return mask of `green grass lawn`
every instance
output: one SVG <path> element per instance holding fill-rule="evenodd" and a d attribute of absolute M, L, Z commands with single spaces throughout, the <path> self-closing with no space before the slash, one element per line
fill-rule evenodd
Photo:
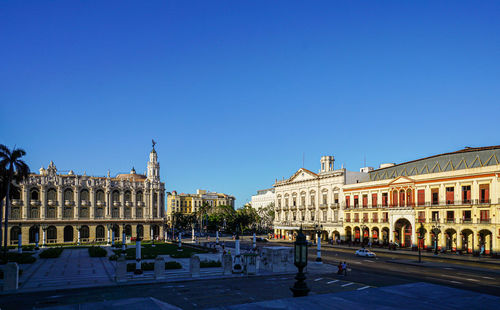
<path fill-rule="evenodd" d="M 191 248 L 184 246 L 182 251 L 177 251 L 178 248 L 177 245 L 165 243 L 161 243 L 159 244 L 155 244 L 155 248 L 150 244 L 146 244 L 142 245 L 141 254 L 141 259 L 153 259 L 160 255 L 169 255 L 174 258 L 188 258 L 195 254 L 208 253 L 207 251 Z M 128 248 L 126 251 L 126 260 L 135 259 L 135 248 Z M 121 253 L 121 250 L 112 250 L 117 254 Z"/>

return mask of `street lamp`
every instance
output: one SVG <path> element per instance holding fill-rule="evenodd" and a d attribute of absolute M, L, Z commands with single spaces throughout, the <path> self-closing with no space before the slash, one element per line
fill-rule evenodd
<path fill-rule="evenodd" d="M 437 222 L 432 226 L 432 233 L 434 234 L 435 244 L 435 250 L 434 255 L 438 255 L 438 234 L 441 232 L 439 222 L 435 221 Z"/>
<path fill-rule="evenodd" d="M 301 227 L 296 238 L 294 245 L 294 265 L 298 268 L 298 272 L 295 278 L 297 280 L 294 285 L 294 286 L 290 288 L 293 293 L 293 297 L 298 297 L 307 296 L 310 290 L 305 282 L 306 277 L 303 272 L 303 268 L 307 267 L 308 254 L 306 238 L 302 231 L 302 227 Z"/>
<path fill-rule="evenodd" d="M 316 262 L 320 263 L 322 262 L 321 255 L 321 234 L 323 229 L 323 225 L 320 225 L 316 224 L 315 227 L 316 232 L 317 236 L 317 255 Z"/>
<path fill-rule="evenodd" d="M 126 231 L 126 226 L 124 222 L 122 225 L 122 252 L 125 253 L 126 249 L 126 234 L 125 229 Z"/>
<path fill-rule="evenodd" d="M 42 229 L 42 247 L 45 247 L 46 241 L 46 234 L 48 227 L 48 225 L 47 224 L 43 224 L 41 225 Z"/>
<path fill-rule="evenodd" d="M 252 227 L 253 233 L 252 248 L 255 252 L 256 248 L 256 226 L 257 225 L 253 224 Z"/>
<path fill-rule="evenodd" d="M 106 224 L 107 230 L 107 242 L 109 246 L 110 243 L 110 232 L 111 224 L 107 223 L 109 224 Z"/>
<path fill-rule="evenodd" d="M 423 225 L 423 223 L 419 223 L 421 224 L 418 230 L 418 237 L 419 241 L 418 243 L 419 259 L 419 263 L 421 263 L 421 245 L 423 238 L 424 240 L 425 229 Z"/>
<path fill-rule="evenodd" d="M 240 273 L 243 271 L 241 263 L 240 249 L 239 230 L 239 224 L 236 228 L 235 245 L 235 256 L 233 270 L 236 273 Z"/>

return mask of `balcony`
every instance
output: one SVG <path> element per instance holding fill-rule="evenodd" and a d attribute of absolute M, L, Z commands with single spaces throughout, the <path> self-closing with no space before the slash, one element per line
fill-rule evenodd
<path fill-rule="evenodd" d="M 134 204 L 130 201 L 125 201 L 125 206 L 128 207 L 132 207 L 133 205 Z"/>
<path fill-rule="evenodd" d="M 29 218 L 32 219 L 39 219 L 39 213 L 38 209 L 31 209 L 29 213 Z"/>
<path fill-rule="evenodd" d="M 293 205 L 289 208 L 292 210 L 296 210 L 297 208 L 297 206 L 295 205 Z"/>
<path fill-rule="evenodd" d="M 145 205 L 143 201 L 137 201 L 136 205 L 137 203 L 137 207 L 144 207 Z"/>
<path fill-rule="evenodd" d="M 100 219 L 104 218 L 104 209 L 102 208 L 96 208 L 95 213 L 95 217 L 96 219 Z"/>
<path fill-rule="evenodd" d="M 11 211 L 9 215 L 9 219 L 20 219 L 20 208 L 16 207 L 15 208 L 11 208 Z"/>
<path fill-rule="evenodd" d="M 97 207 L 101 207 L 105 206 L 105 202 L 103 201 L 97 201 L 96 204 Z"/>
<path fill-rule="evenodd" d="M 301 204 L 300 206 L 299 204 L 299 209 L 301 210 L 305 210 L 305 204 Z"/>
<path fill-rule="evenodd" d="M 47 200 L 47 205 L 50 206 L 57 206 L 57 201 L 55 200 Z"/>
<path fill-rule="evenodd" d="M 472 219 L 470 218 L 463 218 L 461 221 L 461 223 L 466 224 L 472 224 Z"/>
<path fill-rule="evenodd" d="M 314 210 L 315 209 L 315 205 L 314 204 L 310 204 L 309 206 L 308 204 L 308 209 L 310 210 Z"/>
<path fill-rule="evenodd" d="M 73 217 L 73 209 L 71 208 L 64 208 L 63 213 L 63 218 L 66 219 L 72 219 Z"/>
<path fill-rule="evenodd" d="M 30 200 L 30 205 L 34 207 L 35 206 L 39 206 L 41 205 L 41 201 L 39 200 Z"/>
<path fill-rule="evenodd" d="M 382 218 L 380 222 L 383 223 L 388 223 L 388 218 L 384 218 L 383 220 Z"/>
<path fill-rule="evenodd" d="M 81 200 L 80 203 L 80 205 L 84 207 L 86 206 L 90 206 L 90 201 L 86 200 Z"/>
<path fill-rule="evenodd" d="M 11 202 L 11 206 L 21 206 L 23 205 L 23 201 L 19 199 L 12 199 Z"/>
<path fill-rule="evenodd" d="M 489 224 L 491 223 L 491 219 L 489 218 L 482 218 L 479 220 L 479 224 Z"/>
<path fill-rule="evenodd" d="M 113 201 L 113 206 L 115 207 L 119 207 L 121 204 L 121 202 L 119 201 Z"/>
<path fill-rule="evenodd" d="M 355 218 L 354 221 L 356 223 L 360 222 L 359 221 L 359 218 Z"/>
<path fill-rule="evenodd" d="M 455 223 L 455 219 L 452 218 L 448 218 L 444 221 L 446 221 L 446 223 Z"/>
<path fill-rule="evenodd" d="M 491 204 L 491 199 L 479 199 L 479 204 Z"/>
<path fill-rule="evenodd" d="M 378 223 L 378 218 L 374 218 L 373 220 L 372 218 L 372 223 Z"/>
<path fill-rule="evenodd" d="M 51 207 L 50 206 L 47 210 L 47 213 L 46 218 L 51 219 L 55 219 L 57 214 L 57 210 L 55 208 Z"/>
<path fill-rule="evenodd" d="M 351 219 L 350 218 L 346 218 L 345 221 L 346 222 L 350 223 L 351 221 Z"/>
<path fill-rule="evenodd" d="M 319 207 L 321 209 L 325 209 L 329 206 L 325 203 L 324 204 L 320 204 Z"/>
<path fill-rule="evenodd" d="M 89 218 L 89 209 L 86 207 L 84 207 L 80 209 L 80 212 L 79 217 L 82 218 Z"/>
<path fill-rule="evenodd" d="M 333 209 L 338 209 L 339 207 L 339 203 L 332 203 L 331 205 L 330 203 L 330 208 Z"/>
<path fill-rule="evenodd" d="M 71 207 L 75 205 L 75 202 L 71 200 L 65 200 L 65 206 L 67 207 Z"/>

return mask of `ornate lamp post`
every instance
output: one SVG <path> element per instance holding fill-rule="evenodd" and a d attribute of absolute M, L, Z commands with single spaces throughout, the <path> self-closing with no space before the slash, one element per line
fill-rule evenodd
<path fill-rule="evenodd" d="M 297 280 L 294 285 L 294 286 L 290 288 L 293 293 L 293 297 L 298 297 L 307 296 L 310 290 L 305 282 L 306 277 L 303 272 L 303 268 L 307 266 L 307 260 L 308 254 L 306 238 L 302 231 L 302 226 L 298 233 L 296 240 L 294 244 L 294 265 L 298 268 L 298 272 L 295 278 Z"/>
<path fill-rule="evenodd" d="M 424 240 L 425 229 L 422 222 L 421 224 L 420 222 L 420 226 L 418 230 L 418 237 L 419 241 L 418 243 L 419 259 L 419 263 L 421 263 L 421 245 L 423 238 Z"/>
<path fill-rule="evenodd" d="M 134 273 L 135 274 L 141 274 L 143 273 L 141 263 L 141 239 L 138 232 L 137 231 L 136 244 L 136 267 Z"/>
<path fill-rule="evenodd" d="M 110 243 L 110 232 L 111 224 L 107 223 L 109 224 L 106 224 L 107 232 L 107 242 L 109 246 Z"/>
<path fill-rule="evenodd" d="M 22 253 L 22 225 L 23 224 L 19 223 L 19 227 L 18 240 L 18 253 Z"/>
<path fill-rule="evenodd" d="M 77 228 L 77 245 L 80 245 L 81 243 L 81 225 L 77 225 L 76 230 Z"/>
<path fill-rule="evenodd" d="M 252 248 L 255 252 L 256 248 L 256 225 L 254 224 L 252 225 L 253 233 Z"/>
<path fill-rule="evenodd" d="M 191 223 L 192 229 L 192 243 L 195 243 L 195 223 L 193 222 Z"/>
<path fill-rule="evenodd" d="M 40 229 L 39 225 L 35 225 L 35 249 L 38 249 L 39 247 L 39 229 Z"/>
<path fill-rule="evenodd" d="M 240 273 L 243 271 L 240 253 L 239 226 L 236 227 L 235 246 L 235 257 L 234 261 L 233 270 L 235 273 Z"/>
<path fill-rule="evenodd" d="M 435 244 L 435 248 L 434 255 L 438 255 L 438 236 L 441 231 L 440 228 L 439 222 L 435 221 L 437 222 L 432 226 L 432 233 L 434 234 Z"/>
<path fill-rule="evenodd" d="M 323 229 L 323 225 L 320 225 L 316 224 L 315 227 L 317 238 L 317 255 L 316 262 L 320 263 L 322 262 L 321 255 L 321 234 Z"/>

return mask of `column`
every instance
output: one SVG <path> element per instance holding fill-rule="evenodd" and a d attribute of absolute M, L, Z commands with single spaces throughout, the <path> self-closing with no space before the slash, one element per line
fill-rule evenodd
<path fill-rule="evenodd" d="M 478 232 L 474 230 L 473 233 L 473 252 L 478 252 L 480 250 L 479 243 L 479 237 Z"/>
<path fill-rule="evenodd" d="M 125 217 L 124 210 L 125 212 L 125 190 L 122 188 L 120 192 L 120 198 L 121 202 L 119 210 L 119 218 L 122 219 Z"/>
<path fill-rule="evenodd" d="M 22 194 L 21 199 L 23 200 L 22 205 L 21 219 L 27 219 L 28 217 L 28 213 L 29 197 L 28 192 L 26 186 L 22 186 Z"/>
<path fill-rule="evenodd" d="M 456 238 L 456 250 L 459 251 L 457 250 L 462 250 L 462 240 L 463 236 L 462 236 L 460 231 L 457 231 Z"/>
<path fill-rule="evenodd" d="M 131 191 L 131 196 L 132 206 L 130 210 L 131 210 L 131 218 L 134 219 L 136 218 L 137 206 L 137 199 L 136 190 L 134 187 Z"/>
<path fill-rule="evenodd" d="M 56 208 L 57 215 L 56 216 L 57 219 L 62 219 L 64 204 L 64 199 L 62 189 L 59 185 L 57 188 L 58 200 L 58 204 Z"/>
<path fill-rule="evenodd" d="M 40 188 L 40 219 L 44 220 L 45 218 L 45 210 L 47 207 L 47 188 L 43 184 Z"/>
<path fill-rule="evenodd" d="M 412 225 L 411 228 L 411 240 L 412 246 L 416 246 L 417 245 L 416 241 L 417 241 L 415 225 L 415 221 L 414 221 L 410 224 Z"/>
<path fill-rule="evenodd" d="M 79 186 L 75 186 L 74 189 L 74 196 L 75 204 L 73 217 L 78 220 L 79 219 L 80 211 L 80 190 L 81 190 Z"/>
<path fill-rule="evenodd" d="M 95 200 L 95 192 L 93 187 L 90 187 L 89 194 L 90 198 L 89 196 L 90 206 L 88 207 L 89 209 L 89 219 L 94 219 L 95 217 L 95 207 L 96 209 Z"/>
<path fill-rule="evenodd" d="M 150 203 L 150 207 L 148 208 L 149 210 L 149 214 L 148 218 L 153 218 L 153 216 L 154 212 L 153 214 L 154 205 L 153 201 L 154 201 L 153 197 L 154 193 L 154 191 L 151 187 L 149 199 Z"/>
<path fill-rule="evenodd" d="M 105 218 L 110 218 L 111 214 L 110 212 L 111 206 L 110 208 L 111 202 L 111 201 L 110 197 L 111 193 L 109 189 L 107 188 L 105 191 L 105 204 L 106 202 L 105 211 Z"/>
<path fill-rule="evenodd" d="M 392 220 L 392 216 L 389 216 L 389 223 L 390 227 L 389 230 L 390 228 L 389 235 L 389 242 L 394 242 L 394 224 Z"/>

